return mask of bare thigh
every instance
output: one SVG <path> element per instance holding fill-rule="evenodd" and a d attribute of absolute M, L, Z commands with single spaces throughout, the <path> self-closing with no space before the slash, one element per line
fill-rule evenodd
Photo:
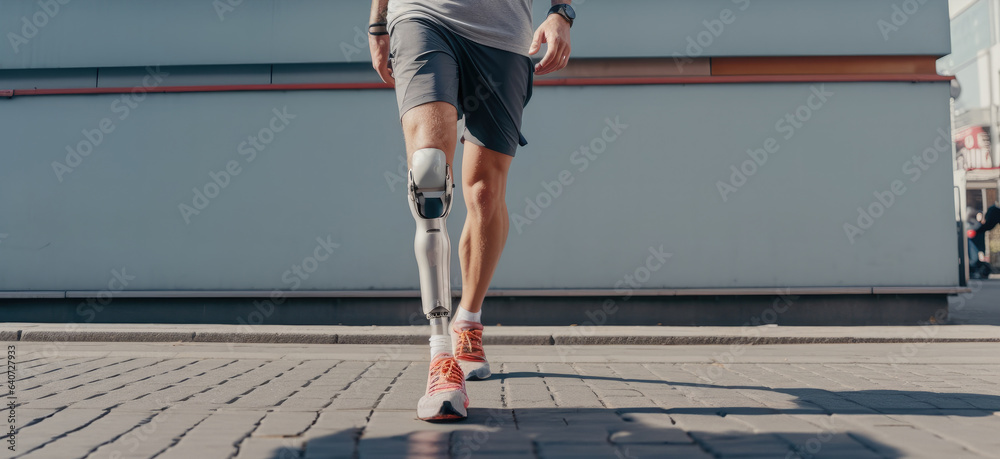
<path fill-rule="evenodd" d="M 452 104 L 445 102 L 432 102 L 409 109 L 402 117 L 402 123 L 406 146 L 408 166 L 412 167 L 412 155 L 415 151 L 426 148 L 434 148 L 442 150 L 446 154 L 448 165 L 453 164 L 457 134 L 457 110 Z"/>

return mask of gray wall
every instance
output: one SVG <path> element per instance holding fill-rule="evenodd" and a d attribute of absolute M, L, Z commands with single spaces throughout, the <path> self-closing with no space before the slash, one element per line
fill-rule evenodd
<path fill-rule="evenodd" d="M 903 171 L 907 161 L 933 145 L 939 127 L 947 127 L 947 83 L 825 84 L 832 95 L 788 141 L 774 128 L 777 121 L 809 101 L 813 85 L 725 85 L 538 88 L 527 112 L 524 132 L 530 143 L 514 160 L 508 197 L 511 213 L 527 218 L 525 198 L 536 198 L 565 169 L 572 182 L 529 225 L 512 224 L 510 240 L 493 285 L 499 288 L 609 288 L 646 263 L 649 247 L 660 247 L 674 255 L 642 288 L 894 285 L 955 285 L 950 161 L 932 163 L 916 183 Z M 412 252 L 413 225 L 401 186 L 386 179 L 400 172 L 402 141 L 391 91 L 370 90 L 177 94 L 148 95 L 123 119 L 112 108 L 119 95 L 23 97 L 0 101 L 0 113 L 7 131 L 0 160 L 0 232 L 9 235 L 0 242 L 0 290 L 101 290 L 122 267 L 133 276 L 128 289 L 291 289 L 281 275 L 313 252 L 321 236 L 341 245 L 299 289 L 416 289 L 417 279 Z M 842 225 L 857 220 L 857 207 L 870 204 L 898 178 L 908 190 L 852 245 Z M 177 206 L 192 203 L 194 187 L 203 188 L 231 160 L 242 169 L 210 204 L 186 224 Z M 771 136 L 780 147 L 739 190 L 722 199 L 717 186 Z M 52 161 L 66 162 L 67 145 L 76 145 L 106 117 L 115 127 L 60 183 L 53 171 Z M 274 107 L 296 116 L 251 163 L 237 151 L 241 141 L 269 125 Z M 579 147 L 599 144 L 608 117 L 629 127 L 581 172 Z M 449 223 L 456 242 L 464 215 L 461 199 Z"/>
<path fill-rule="evenodd" d="M 494 283 L 497 288 L 614 288 L 636 273 L 644 288 L 738 287 L 915 286 L 956 285 L 951 173 L 947 160 L 931 164 L 913 181 L 911 158 L 929 148 L 948 125 L 947 83 L 826 83 L 834 95 L 817 107 L 811 84 L 538 87 L 526 113 L 524 133 L 531 143 L 514 160 L 508 197 L 512 219 L 510 240 Z M 382 90 L 162 94 L 17 97 L 0 102 L 0 290 L 102 290 L 125 269 L 129 290 L 416 289 L 417 275 L 412 253 L 412 224 L 401 183 L 403 146 L 392 92 Z M 367 50 L 352 51 L 356 25 L 365 23 L 367 2 L 297 1 L 246 1 L 220 18 L 209 0 L 76 0 L 64 5 L 15 53 L 9 42 L 0 47 L 0 86 L 127 86 L 139 83 L 143 65 L 180 65 L 156 85 L 294 82 L 352 81 L 366 66 Z M 674 56 L 726 7 L 736 10 L 736 20 L 697 55 L 945 54 L 950 50 L 946 1 L 930 0 L 884 36 L 879 21 L 893 21 L 891 0 L 752 0 L 744 12 L 742 0 L 609 1 L 577 2 L 582 20 L 573 32 L 576 57 Z M 897 179 L 907 188 L 865 232 L 850 240 L 843 229 Z M 241 169 L 201 212 L 185 221 L 177 206 L 193 206 L 194 188 L 204 189 L 230 161 Z M 770 137 L 778 148 L 735 192 L 722 197 L 718 188 Z M 241 142 L 271 125 L 274 108 L 295 116 L 251 162 Z M 36 1 L 0 0 L 0 31 L 20 33 L 21 19 L 41 11 Z M 318 236 L 340 245 L 300 286 L 286 272 L 315 252 Z M 810 103 L 809 119 L 787 140 L 779 120 Z M 650 247 L 673 254 L 645 279 Z M 449 224 L 456 244 L 465 212 L 460 199 Z M 307 65 L 359 61 L 359 65 L 332 71 Z M 583 145 L 606 150 L 582 166 Z M 608 118 L 629 126 L 611 142 Z M 87 152 L 76 165 L 67 159 L 67 147 Z M 560 193 L 550 184 L 561 176 L 568 184 Z M 526 198 L 543 203 L 544 209 L 526 209 Z M 57 175 L 54 161 L 73 170 Z M 547 8 L 537 2 L 536 22 Z"/>
<path fill-rule="evenodd" d="M 217 11 L 213 5 L 227 3 L 204 0 L 72 0 L 50 16 L 33 0 L 4 0 L 0 2 L 0 29 L 5 37 L 10 30 L 24 37 L 28 43 L 0 45 L 0 69 L 19 69 L 164 65 L 268 64 L 320 62 L 363 62 L 369 60 L 363 29 L 368 19 L 368 1 L 288 0 L 245 1 L 231 10 Z M 724 9 L 732 9 L 734 20 L 708 41 L 709 45 L 693 54 L 700 56 L 946 54 L 950 52 L 947 1 L 929 0 L 913 13 L 897 17 L 898 28 L 892 22 L 894 0 L 577 0 L 580 19 L 573 32 L 575 57 L 667 57 L 688 53 L 688 37 L 695 38 L 706 29 L 704 21 L 716 20 Z M 36 16 L 42 27 L 22 33 L 23 19 Z M 537 23 L 543 18 L 549 2 L 536 0 L 534 14 Z M 897 29 L 883 32 L 879 20 Z"/>

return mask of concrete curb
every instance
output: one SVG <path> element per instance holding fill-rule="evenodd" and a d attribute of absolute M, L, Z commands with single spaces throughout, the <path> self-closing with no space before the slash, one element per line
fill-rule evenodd
<path fill-rule="evenodd" d="M 483 342 L 488 345 L 753 345 L 803 344 L 918 343 L 980 342 L 1000 342 L 1000 326 L 954 325 L 937 326 L 926 325 L 907 327 L 618 327 L 487 327 Z M 429 330 L 426 326 L 401 327 L 299 326 L 172 325 L 127 324 L 2 324 L 0 328 L 0 340 L 10 342 L 126 342 L 310 344 L 417 345 L 426 344 Z"/>
<path fill-rule="evenodd" d="M 936 343 L 959 342 L 1000 342 L 1000 338 L 918 338 L 901 338 L 841 337 L 819 337 L 797 336 L 760 337 L 706 336 L 622 336 L 616 337 L 603 336 L 599 337 L 578 337 L 574 338 L 562 337 L 555 337 L 553 345 L 708 345 L 767 345 L 790 344 L 856 344 L 901 343 Z"/>
<path fill-rule="evenodd" d="M 338 336 L 334 334 L 308 333 L 281 333 L 265 332 L 257 333 L 235 332 L 230 333 L 224 332 L 195 332 L 190 342 L 220 343 L 248 343 L 271 344 L 336 344 Z"/>
<path fill-rule="evenodd" d="M 114 331 L 74 331 L 27 330 L 21 331 L 19 341 L 34 342 L 168 342 L 191 341 L 193 336 L 192 332 L 150 331 L 136 331 L 132 330 Z"/>

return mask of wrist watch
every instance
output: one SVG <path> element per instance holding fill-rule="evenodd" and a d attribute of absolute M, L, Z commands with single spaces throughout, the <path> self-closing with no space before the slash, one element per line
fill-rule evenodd
<path fill-rule="evenodd" d="M 552 6 L 548 12 L 548 15 L 557 14 L 561 16 L 568 21 L 571 28 L 573 24 L 576 17 L 575 11 L 570 4 L 558 4 Z"/>

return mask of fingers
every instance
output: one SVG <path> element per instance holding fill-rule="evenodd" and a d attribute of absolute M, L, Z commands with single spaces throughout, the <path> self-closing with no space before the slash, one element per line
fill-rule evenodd
<path fill-rule="evenodd" d="M 378 73 L 383 82 L 389 84 L 394 85 L 394 78 L 390 69 L 385 66 L 381 67 L 383 68 L 378 69 Z"/>
<path fill-rule="evenodd" d="M 388 57 L 384 56 L 380 58 L 373 56 L 373 67 L 381 79 L 385 83 L 394 84 L 394 79 L 392 70 L 389 66 Z"/>
<path fill-rule="evenodd" d="M 557 58 L 557 50 L 555 46 L 550 45 L 543 58 L 536 66 L 535 71 L 536 75 L 543 75 L 550 72 L 554 62 Z"/>
<path fill-rule="evenodd" d="M 550 40 L 548 49 L 543 59 L 536 65 L 535 74 L 542 75 L 560 70 L 567 65 L 570 52 L 570 47 L 568 43 L 560 39 Z"/>
<path fill-rule="evenodd" d="M 535 33 L 531 45 L 529 49 L 529 55 L 535 55 L 539 50 L 541 45 L 545 40 L 543 29 L 539 28 Z"/>
<path fill-rule="evenodd" d="M 393 74 L 392 69 L 389 64 L 388 57 L 381 59 L 379 65 L 375 66 L 376 71 L 384 83 L 386 83 L 394 85 L 394 78 Z"/>

